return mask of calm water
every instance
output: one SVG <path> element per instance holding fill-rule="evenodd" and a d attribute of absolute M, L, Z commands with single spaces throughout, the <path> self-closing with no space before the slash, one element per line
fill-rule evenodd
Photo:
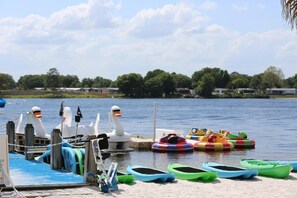
<path fill-rule="evenodd" d="M 273 159 L 286 160 L 297 160 L 297 100 L 295 99 L 65 99 L 64 106 L 70 106 L 75 115 L 77 106 L 80 106 L 83 116 L 80 124 L 89 124 L 95 121 L 98 112 L 101 116 L 100 128 L 104 130 L 110 130 L 110 126 L 108 123 L 108 113 L 112 105 L 118 105 L 121 109 L 122 115 L 121 122 L 126 132 L 133 134 L 149 136 L 153 136 L 154 116 L 154 102 L 156 102 L 157 110 L 157 128 L 164 128 L 188 131 L 192 128 L 207 128 L 217 131 L 221 129 L 225 129 L 235 133 L 239 131 L 244 131 L 248 133 L 248 136 L 256 141 L 256 148 L 251 150 L 236 150 L 231 152 L 217 153 L 196 152 L 183 154 L 169 153 L 162 154 L 150 152 L 141 152 L 137 151 L 122 155 L 114 156 L 108 160 L 118 162 L 121 168 L 125 168 L 127 165 L 136 164 L 161 168 L 165 169 L 168 163 L 177 162 L 199 166 L 206 161 L 212 161 L 234 165 L 239 165 L 240 159 L 245 158 Z M 42 120 L 48 133 L 61 122 L 58 114 L 60 109 L 61 99 L 6 99 L 7 103 L 5 108 L 0 110 L 0 115 L 6 114 L 10 116 L 0 116 L 0 133 L 5 132 L 5 125 L 7 121 L 17 119 L 21 113 L 25 114 L 28 110 L 29 112 L 33 106 L 38 106 L 42 109 L 43 116 Z"/>

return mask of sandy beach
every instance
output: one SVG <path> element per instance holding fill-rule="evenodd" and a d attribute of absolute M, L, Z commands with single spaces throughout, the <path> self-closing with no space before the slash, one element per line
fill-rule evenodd
<path fill-rule="evenodd" d="M 235 197 L 248 198 L 253 197 L 262 198 L 271 198 L 275 197 L 290 198 L 297 198 L 297 172 L 291 174 L 287 179 L 275 179 L 266 177 L 258 176 L 251 180 L 227 179 L 218 178 L 216 181 L 209 183 L 186 181 L 177 179 L 175 182 L 162 184 L 158 183 L 148 183 L 137 181 L 133 185 L 119 184 L 119 192 L 103 193 L 99 191 L 98 187 L 94 186 L 61 189 L 45 190 L 19 191 L 22 195 L 30 198 L 37 197 L 70 197 L 74 198 L 95 197 L 132 197 L 143 198 L 170 197 L 190 197 L 224 198 Z"/>

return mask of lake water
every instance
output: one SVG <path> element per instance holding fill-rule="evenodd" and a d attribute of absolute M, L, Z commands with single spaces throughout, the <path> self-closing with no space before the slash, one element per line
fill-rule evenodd
<path fill-rule="evenodd" d="M 192 128 L 205 128 L 217 131 L 221 129 L 225 129 L 231 132 L 236 133 L 240 131 L 245 131 L 248 135 L 248 137 L 254 139 L 256 143 L 255 149 L 247 150 L 236 150 L 229 152 L 215 152 L 215 153 L 196 151 L 192 153 L 154 153 L 150 151 L 136 151 L 123 155 L 119 155 L 109 158 L 109 161 L 118 161 L 120 168 L 125 168 L 127 165 L 136 164 L 166 169 L 168 163 L 177 162 L 198 166 L 207 161 L 211 161 L 233 165 L 239 165 L 240 159 L 245 158 L 271 159 L 288 160 L 297 160 L 297 99 L 121 99 L 111 98 L 109 99 L 64 99 L 64 106 L 70 106 L 75 116 L 77 106 L 80 106 L 83 117 L 80 124 L 89 124 L 95 121 L 98 112 L 101 116 L 100 128 L 104 130 L 111 130 L 111 126 L 108 123 L 108 113 L 112 105 L 118 105 L 121 109 L 122 115 L 121 122 L 126 132 L 132 134 L 148 136 L 153 136 L 154 122 L 154 102 L 156 102 L 157 128 L 165 128 L 169 129 L 182 130 L 186 133 Z M 5 124 L 10 120 L 15 121 L 22 112 L 24 114 L 34 106 L 40 106 L 43 116 L 42 121 L 49 134 L 60 122 L 59 111 L 62 99 L 6 99 L 6 107 L 0 110 L 0 132 L 5 133 Z"/>

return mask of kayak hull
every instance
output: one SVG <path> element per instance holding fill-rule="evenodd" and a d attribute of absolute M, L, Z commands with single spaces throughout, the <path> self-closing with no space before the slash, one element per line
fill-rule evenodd
<path fill-rule="evenodd" d="M 229 166 L 217 163 L 210 162 L 206 162 L 204 163 L 203 163 L 202 167 L 207 170 L 212 171 L 217 173 L 219 177 L 224 178 L 236 178 L 251 179 L 258 175 L 258 171 L 256 170 L 250 170 L 238 167 L 233 166 Z"/>
<path fill-rule="evenodd" d="M 172 174 L 161 170 L 147 167 L 136 165 L 131 165 L 127 167 L 127 173 L 129 173 L 135 176 L 137 180 L 138 180 L 146 182 L 171 182 L 175 180 L 175 175 Z"/>
<path fill-rule="evenodd" d="M 260 160 L 244 159 L 240 161 L 241 168 L 242 167 L 249 169 L 258 170 L 259 174 L 259 175 L 268 177 L 277 178 L 287 178 L 292 170 L 293 168 L 291 165 L 287 164 L 280 164 L 276 162 L 271 162 Z"/>
<path fill-rule="evenodd" d="M 169 164 L 168 167 L 167 166 L 169 172 L 175 174 L 178 179 L 187 180 L 197 180 L 208 181 L 212 181 L 216 179 L 217 177 L 217 173 L 209 171 L 208 171 L 194 167 L 185 165 L 183 164 L 175 163 L 171 163 L 173 164 Z"/>

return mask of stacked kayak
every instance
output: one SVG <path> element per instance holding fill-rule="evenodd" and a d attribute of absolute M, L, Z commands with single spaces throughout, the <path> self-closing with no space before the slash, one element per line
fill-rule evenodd
<path fill-rule="evenodd" d="M 175 180 L 175 175 L 172 174 L 164 171 L 162 170 L 152 168 L 136 165 L 131 165 L 127 167 L 127 172 L 135 176 L 138 180 L 146 182 L 171 182 Z"/>
<path fill-rule="evenodd" d="M 183 164 L 175 163 L 173 163 L 168 165 L 168 171 L 174 174 L 175 174 L 178 179 L 187 180 L 197 180 L 208 181 L 212 181 L 216 179 L 217 177 L 217 173 L 209 171 L 208 171 L 194 167 L 185 165 Z"/>
<path fill-rule="evenodd" d="M 277 178 L 284 178 L 288 177 L 293 168 L 292 165 L 288 164 L 281 164 L 276 162 L 260 160 L 252 159 L 243 159 L 240 161 L 240 165 L 245 168 L 250 169 L 257 170 L 259 173 L 259 175 L 268 177 Z"/>
<path fill-rule="evenodd" d="M 207 170 L 212 171 L 217 173 L 219 177 L 224 178 L 238 178 L 251 179 L 259 174 L 257 170 L 249 170 L 247 169 L 234 166 L 225 165 L 217 163 L 210 162 L 206 162 L 204 163 L 203 164 L 203 168 Z"/>

